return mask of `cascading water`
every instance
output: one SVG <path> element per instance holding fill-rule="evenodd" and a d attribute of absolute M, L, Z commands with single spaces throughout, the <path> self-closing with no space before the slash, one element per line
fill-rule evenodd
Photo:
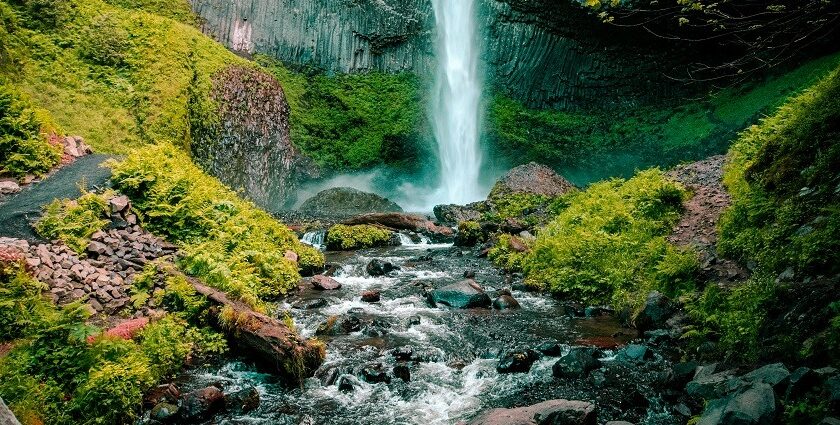
<path fill-rule="evenodd" d="M 476 33 L 474 0 L 432 0 L 438 33 L 437 54 L 439 63 L 432 109 L 433 124 L 439 152 L 441 179 L 434 201 L 438 203 L 454 203 L 463 204 L 481 199 L 483 195 L 479 183 L 479 172 L 481 164 L 481 153 L 479 145 L 479 107 L 481 92 L 481 79 L 479 75 L 479 59 Z"/>

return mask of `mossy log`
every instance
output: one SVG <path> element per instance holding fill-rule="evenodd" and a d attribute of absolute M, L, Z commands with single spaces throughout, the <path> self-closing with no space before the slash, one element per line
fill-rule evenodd
<path fill-rule="evenodd" d="M 313 375 L 315 371 L 322 363 L 325 356 L 325 346 L 317 340 L 305 340 L 281 321 L 254 311 L 243 303 L 230 299 L 225 293 L 205 285 L 196 279 L 187 277 L 187 281 L 201 294 L 215 305 L 210 311 L 220 326 L 238 343 L 239 347 L 246 350 L 252 354 L 273 372 L 296 382 Z"/>
<path fill-rule="evenodd" d="M 391 213 L 372 213 L 360 215 L 347 220 L 341 223 L 347 225 L 361 225 L 363 224 L 383 226 L 390 229 L 397 230 L 408 230 L 426 234 L 434 238 L 451 238 L 454 232 L 451 228 L 443 226 L 439 226 L 422 216 L 415 214 L 389 212 Z"/>

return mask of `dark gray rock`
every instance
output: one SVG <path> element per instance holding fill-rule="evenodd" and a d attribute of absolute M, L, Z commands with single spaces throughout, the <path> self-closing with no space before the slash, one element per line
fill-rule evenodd
<path fill-rule="evenodd" d="M 259 407 L 260 401 L 260 395 L 256 388 L 252 386 L 249 386 L 238 391 L 229 394 L 225 394 L 225 405 L 226 409 L 236 412 L 240 412 L 242 413 L 251 411 Z"/>
<path fill-rule="evenodd" d="M 772 387 L 767 383 L 756 382 L 743 388 L 727 397 L 714 400 L 708 403 L 697 425 L 769 425 L 773 423 L 776 413 L 776 398 Z"/>
<path fill-rule="evenodd" d="M 636 328 L 643 332 L 647 330 L 656 329 L 660 329 L 666 327 L 668 319 L 677 311 L 671 300 L 662 294 L 656 291 L 652 291 L 647 298 L 644 307 L 636 316 L 633 322 Z"/>
<path fill-rule="evenodd" d="M 535 349 L 544 355 L 554 357 L 562 355 L 563 347 L 559 344 L 555 342 L 544 342 Z"/>
<path fill-rule="evenodd" d="M 396 364 L 393 369 L 393 374 L 396 378 L 400 379 L 405 382 L 410 382 L 411 378 L 410 377 L 410 370 L 407 364 Z"/>
<path fill-rule="evenodd" d="M 820 376 L 813 370 L 807 367 L 800 367 L 789 375 L 789 384 L 785 393 L 785 398 L 788 399 L 800 397 L 812 389 L 819 386 L 821 383 Z"/>
<path fill-rule="evenodd" d="M 686 386 L 686 392 L 689 396 L 701 399 L 708 400 L 720 398 L 736 390 L 744 385 L 744 381 L 734 376 L 729 371 L 724 371 L 696 379 L 689 382 Z"/>
<path fill-rule="evenodd" d="M 453 226 L 463 221 L 477 221 L 481 219 L 481 213 L 478 209 L 482 203 L 474 203 L 466 206 L 452 204 L 442 205 L 438 205 L 433 208 L 433 212 L 437 220 L 442 224 Z"/>
<path fill-rule="evenodd" d="M 324 190 L 303 202 L 298 209 L 303 212 L 320 215 L 333 215 L 346 216 L 369 213 L 392 212 L 403 212 L 402 208 L 395 203 L 378 195 L 347 187 L 337 187 Z"/>
<path fill-rule="evenodd" d="M 590 372 L 601 367 L 601 363 L 599 359 L 601 355 L 600 350 L 589 347 L 573 347 L 567 354 L 563 356 L 553 365 L 552 370 L 553 376 L 562 378 L 575 379 L 585 377 Z"/>
<path fill-rule="evenodd" d="M 327 300 L 322 298 L 315 299 L 307 300 L 302 300 L 297 302 L 292 305 L 292 308 L 298 309 L 309 310 L 324 307 L 328 304 Z"/>
<path fill-rule="evenodd" d="M 535 362 L 540 358 L 536 351 L 528 350 L 511 352 L 505 355 L 499 362 L 496 368 L 497 372 L 502 373 L 527 373 L 533 364 Z"/>
<path fill-rule="evenodd" d="M 448 285 L 430 292 L 428 296 L 428 301 L 435 306 L 446 306 L 452 308 L 462 309 L 471 308 L 486 308 L 490 306 L 491 302 L 489 297 L 474 280 L 467 280 Z"/>
<path fill-rule="evenodd" d="M 762 382 L 771 385 L 778 394 L 782 394 L 784 390 L 788 385 L 789 379 L 791 375 L 787 368 L 781 363 L 775 363 L 766 365 L 741 376 L 741 379 L 747 382 Z"/>
<path fill-rule="evenodd" d="M 471 425 L 596 425 L 596 410 L 595 405 L 582 401 L 559 400 L 551 400 L 529 406 L 507 409 L 499 408 L 490 410 L 483 413 L 468 423 Z"/>
<path fill-rule="evenodd" d="M 369 364 L 363 367 L 360 373 L 361 378 L 367 382 L 372 383 L 389 383 L 391 379 L 388 375 L 384 367 L 381 363 L 372 363 L 374 364 Z"/>
<path fill-rule="evenodd" d="M 690 381 L 695 374 L 698 366 L 697 362 L 691 361 L 683 362 L 673 364 L 671 370 L 670 381 L 669 383 L 672 388 L 677 388 L 682 389 Z"/>
<path fill-rule="evenodd" d="M 206 420 L 223 408 L 225 403 L 224 396 L 221 390 L 214 386 L 210 386 L 190 392 L 184 395 L 179 409 L 179 413 L 182 420 L 189 422 Z"/>
<path fill-rule="evenodd" d="M 520 309 L 521 307 L 517 300 L 508 294 L 503 294 L 498 297 L 493 301 L 492 305 L 493 309 L 499 310 L 503 310 Z"/>
<path fill-rule="evenodd" d="M 653 352 L 644 345 L 636 344 L 630 344 L 618 352 L 616 356 L 617 360 L 634 364 L 641 364 L 653 358 Z"/>
<path fill-rule="evenodd" d="M 373 259 L 366 265 L 366 269 L 367 273 L 371 276 L 383 276 L 398 268 L 391 263 L 383 261 L 378 259 Z"/>

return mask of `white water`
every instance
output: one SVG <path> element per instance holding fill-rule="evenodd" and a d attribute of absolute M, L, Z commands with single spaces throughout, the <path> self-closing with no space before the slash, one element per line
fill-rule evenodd
<path fill-rule="evenodd" d="M 325 238 L 326 232 L 323 230 L 314 231 L 306 232 L 301 239 L 301 242 L 322 250 L 326 249 L 325 242 Z"/>
<path fill-rule="evenodd" d="M 438 33 L 437 54 L 439 64 L 432 109 L 432 121 L 438 146 L 441 176 L 439 188 L 435 192 L 433 202 L 464 204 L 482 199 L 483 195 L 479 182 L 479 173 L 482 159 L 479 143 L 479 107 L 481 91 L 481 79 L 479 75 L 479 62 L 476 32 L 474 0 L 432 0 Z"/>

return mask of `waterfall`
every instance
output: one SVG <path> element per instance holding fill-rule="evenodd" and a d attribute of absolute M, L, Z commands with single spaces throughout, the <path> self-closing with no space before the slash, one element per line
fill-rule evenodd
<path fill-rule="evenodd" d="M 326 231 L 322 230 L 316 231 L 310 231 L 305 233 L 301 239 L 301 242 L 322 250 L 326 249 L 325 243 L 325 239 Z"/>
<path fill-rule="evenodd" d="M 479 76 L 479 62 L 476 32 L 474 0 L 432 0 L 437 27 L 438 37 L 437 45 L 438 69 L 431 115 L 439 152 L 441 178 L 435 201 L 439 203 L 452 203 L 463 204 L 484 198 L 479 185 L 479 174 L 481 163 L 481 154 L 479 144 L 479 105 L 481 93 L 481 80 Z"/>

